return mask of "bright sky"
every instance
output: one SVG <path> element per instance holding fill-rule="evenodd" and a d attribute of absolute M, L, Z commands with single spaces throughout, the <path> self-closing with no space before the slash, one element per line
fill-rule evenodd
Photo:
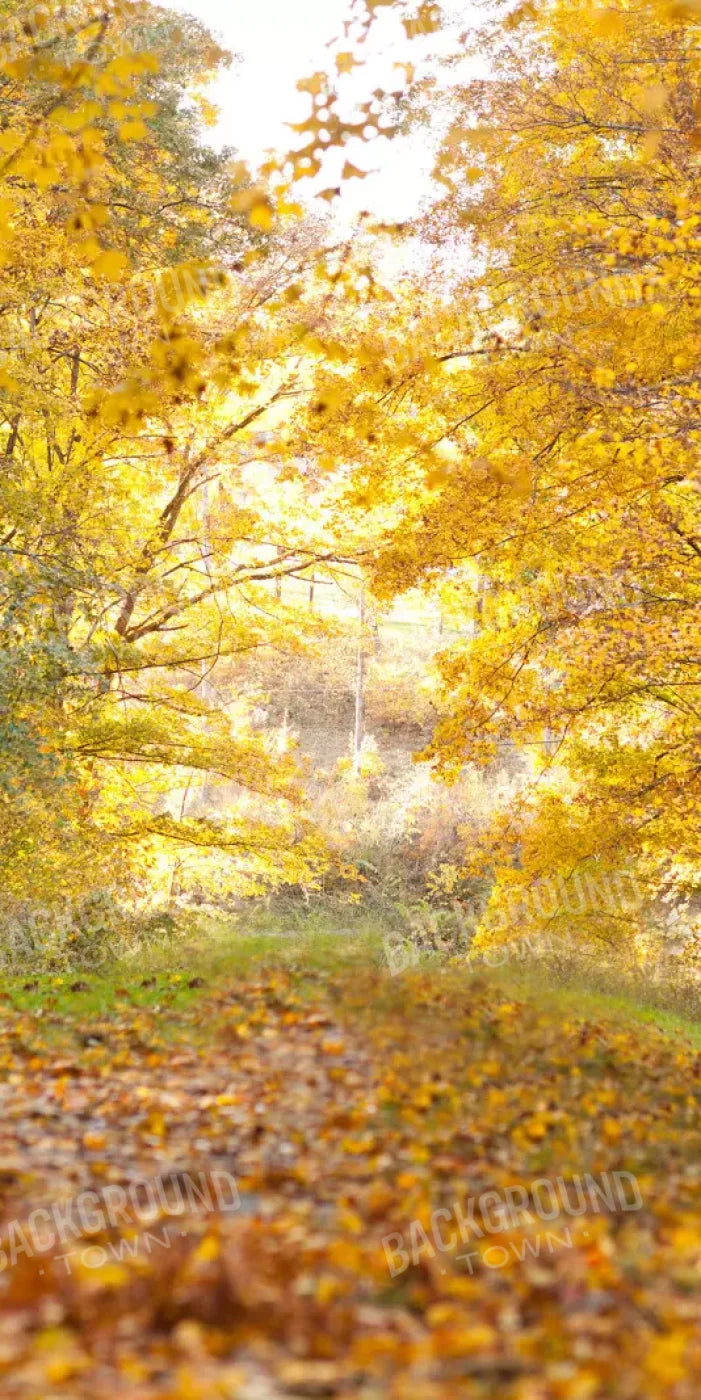
<path fill-rule="evenodd" d="M 304 119 L 309 110 L 309 97 L 296 91 L 296 81 L 319 69 L 327 70 L 334 61 L 326 45 L 343 34 L 342 23 L 349 15 L 349 0 L 162 0 L 174 9 L 196 15 L 229 49 L 241 56 L 241 61 L 227 71 L 209 94 L 221 111 L 216 141 L 234 146 L 243 158 L 255 166 L 268 148 L 285 149 L 299 139 L 284 124 Z M 393 142 L 349 143 L 341 159 L 349 159 L 361 168 L 381 171 L 366 181 L 349 181 L 344 189 L 344 213 L 351 214 L 367 207 L 382 219 L 402 219 L 414 214 L 430 187 L 431 153 L 424 139 L 414 137 Z M 355 83 L 364 97 L 375 87 L 401 83 L 401 76 L 392 70 L 392 62 L 413 56 L 396 26 L 382 40 L 378 24 L 378 40 L 371 47 L 385 47 L 385 55 L 375 54 L 370 65 L 356 70 Z M 338 163 L 323 184 L 338 184 Z"/>

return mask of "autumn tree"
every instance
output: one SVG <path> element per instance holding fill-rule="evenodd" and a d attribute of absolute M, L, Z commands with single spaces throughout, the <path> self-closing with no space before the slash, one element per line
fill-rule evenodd
<path fill-rule="evenodd" d="M 240 705 L 232 713 L 205 682 L 221 658 L 277 643 L 294 628 L 288 615 L 269 626 L 260 586 L 336 552 L 315 504 L 280 535 L 267 502 L 246 487 L 245 469 L 264 455 L 260 432 L 295 396 L 301 331 L 295 323 L 296 280 L 311 261 L 311 230 L 266 237 L 267 205 L 241 165 L 202 146 L 196 112 L 181 99 L 225 57 L 193 21 L 178 35 L 170 13 L 140 5 L 65 14 L 44 6 L 36 26 L 9 25 L 3 55 L 5 233 L 2 251 L 2 412 L 5 425 L 2 512 L 5 736 L 3 838 L 9 888 L 17 893 L 38 888 L 33 864 L 40 859 L 48 891 L 69 892 L 83 885 L 88 852 L 98 878 L 125 872 L 125 852 L 131 847 L 138 865 L 170 848 L 216 849 L 253 877 L 312 878 L 323 848 L 303 817 L 293 757 L 273 754 Z M 190 819 L 185 798 L 194 774 L 230 782 L 239 794 L 228 817 Z"/>
<path fill-rule="evenodd" d="M 462 34 L 456 60 L 478 51 L 487 76 L 461 84 L 453 68 L 441 92 L 434 82 L 413 97 L 416 120 L 435 126 L 437 110 L 448 128 L 435 165 L 441 195 L 418 231 L 437 248 L 432 276 L 416 275 L 364 318 L 354 340 L 355 372 L 334 422 L 355 462 L 354 498 L 399 511 L 400 519 L 376 564 L 374 586 L 382 596 L 447 575 L 463 579 L 465 619 L 474 634 L 443 655 L 444 715 L 427 756 L 448 781 L 470 761 L 483 765 L 514 746 L 530 758 L 532 781 L 469 857 L 469 869 L 491 872 L 497 882 L 484 924 L 503 927 L 502 904 L 512 885 L 525 895 L 519 927 L 558 923 L 607 936 L 630 934 L 631 911 L 574 896 L 578 877 L 634 866 L 650 899 L 666 893 L 682 897 L 693 888 L 698 858 L 698 722 L 699 484 L 697 467 L 698 327 L 697 27 L 656 9 L 553 6 L 481 14 L 478 35 Z M 555 897 L 541 913 L 527 893 L 553 875 Z"/>

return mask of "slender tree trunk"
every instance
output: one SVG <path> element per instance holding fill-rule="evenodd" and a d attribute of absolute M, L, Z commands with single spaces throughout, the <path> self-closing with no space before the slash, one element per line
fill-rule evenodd
<path fill-rule="evenodd" d="M 211 583 L 212 580 L 211 541 L 211 525 L 209 487 L 205 481 L 202 489 L 201 502 L 202 547 L 204 555 L 205 570 Z M 212 664 L 204 657 L 200 664 L 201 677 L 199 687 L 201 698 L 208 705 L 213 705 L 215 698 L 214 689 L 209 679 Z M 203 808 L 207 806 L 209 799 L 209 780 L 207 772 L 202 773 L 196 800 Z M 201 723 L 206 732 L 207 722 L 205 717 Z M 190 788 L 190 782 L 188 782 L 188 792 Z"/>
<path fill-rule="evenodd" d="M 355 707 L 355 720 L 353 754 L 354 768 L 358 770 L 364 736 L 365 720 L 365 672 L 366 668 L 364 631 L 365 621 L 365 587 L 361 587 L 359 602 L 359 631 L 356 672 Z"/>
<path fill-rule="evenodd" d="M 473 627 L 473 636 L 478 636 L 482 630 L 484 615 L 484 609 L 485 599 L 488 589 L 488 582 L 485 574 L 480 574 L 478 578 Z"/>

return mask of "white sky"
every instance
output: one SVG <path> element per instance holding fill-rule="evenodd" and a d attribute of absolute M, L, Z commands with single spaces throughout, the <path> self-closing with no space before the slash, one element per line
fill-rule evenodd
<path fill-rule="evenodd" d="M 319 69 L 333 71 L 333 53 L 325 45 L 343 34 L 343 21 L 349 16 L 350 0 L 162 0 L 174 9 L 195 15 L 242 60 L 222 75 L 208 94 L 220 110 L 219 128 L 209 138 L 235 147 L 244 159 L 256 167 L 268 149 L 286 149 L 302 139 L 284 125 L 304 119 L 309 110 L 309 97 L 296 91 L 296 81 Z M 343 212 L 350 215 L 365 208 L 381 219 L 402 219 L 413 215 L 430 189 L 431 152 L 424 137 L 413 137 L 395 141 L 351 142 L 341 153 L 331 153 L 329 171 L 318 187 L 338 184 L 339 162 L 348 159 L 361 168 L 381 172 L 364 181 L 350 180 L 344 185 Z M 372 61 L 344 81 L 365 97 L 377 86 L 401 86 L 402 75 L 392 70 L 392 62 L 416 57 L 417 40 L 408 45 L 396 20 L 388 16 L 389 29 L 377 25 L 376 36 L 368 42 Z M 352 47 L 343 41 L 341 49 Z"/>

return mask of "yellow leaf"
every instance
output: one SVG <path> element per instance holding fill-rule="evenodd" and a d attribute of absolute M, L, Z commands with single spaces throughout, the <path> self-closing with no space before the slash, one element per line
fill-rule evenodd
<path fill-rule="evenodd" d="M 686 1338 L 682 1332 L 671 1333 L 654 1337 L 649 1346 L 645 1360 L 645 1367 L 647 1372 L 666 1387 L 675 1385 L 688 1374 L 684 1358 L 686 1347 Z"/>
<path fill-rule="evenodd" d="M 116 250 L 109 250 L 102 253 L 93 264 L 92 270 L 95 279 L 111 282 L 118 282 L 128 266 L 128 260 L 124 254 Z"/>
<path fill-rule="evenodd" d="M 306 92 L 314 96 L 320 95 L 324 88 L 326 80 L 326 75 L 321 72 L 317 72 L 309 78 L 298 81 L 296 86 L 298 91 L 302 92 Z"/>
<path fill-rule="evenodd" d="M 251 226 L 266 232 L 271 229 L 273 222 L 272 212 L 269 204 L 265 201 L 259 201 L 253 205 L 248 214 L 248 221 Z"/>
<path fill-rule="evenodd" d="M 142 140 L 148 136 L 148 129 L 142 120 L 138 119 L 124 122 L 119 128 L 119 136 L 122 141 L 135 141 Z"/>
<path fill-rule="evenodd" d="M 0 388 L 12 392 L 16 392 L 19 387 L 17 380 L 13 376 L 4 366 L 0 366 Z"/>
<path fill-rule="evenodd" d="M 648 131 L 641 141 L 641 152 L 646 159 L 651 159 L 656 156 L 660 146 L 662 138 L 662 131 Z"/>
<path fill-rule="evenodd" d="M 71 109 L 61 106 L 56 108 L 52 115 L 52 121 L 70 132 L 76 132 L 89 125 L 102 114 L 102 108 L 99 103 L 92 101 L 83 104 L 77 108 Z"/>
<path fill-rule="evenodd" d="M 339 74 L 345 74 L 351 72 L 354 67 L 360 66 L 358 60 L 356 60 L 353 54 L 349 52 L 338 53 L 336 60 L 336 66 Z"/>
<path fill-rule="evenodd" d="M 131 52 L 123 55 L 111 61 L 107 66 L 105 72 L 121 80 L 125 80 L 146 72 L 158 72 L 159 66 L 158 60 L 154 54 Z"/>
<path fill-rule="evenodd" d="M 212 1236 L 205 1236 L 194 1253 L 193 1258 L 196 1262 L 203 1263 L 211 1262 L 218 1258 L 220 1253 L 220 1245 L 218 1239 Z"/>
<path fill-rule="evenodd" d="M 249 213 L 256 205 L 267 202 L 267 195 L 265 190 L 261 185 L 257 185 L 237 191 L 233 194 L 229 202 L 229 207 L 232 212 Z"/>
<path fill-rule="evenodd" d="M 603 37 L 615 36 L 623 31 L 625 22 L 623 15 L 612 9 L 605 9 L 596 19 L 593 26 L 594 30 Z"/>
<path fill-rule="evenodd" d="M 612 1117 L 605 1117 L 602 1127 L 603 1136 L 609 1141 L 614 1142 L 619 1140 L 621 1136 L 622 1130 L 620 1122 Z"/>
<path fill-rule="evenodd" d="M 644 110 L 649 113 L 658 113 L 663 109 L 667 101 L 669 94 L 669 89 L 662 83 L 657 82 L 643 91 L 641 104 Z"/>
<path fill-rule="evenodd" d="M 415 37 L 421 34 L 429 34 L 438 30 L 441 26 L 441 15 L 437 5 L 426 3 L 421 5 L 416 15 L 412 18 L 401 20 L 406 32 L 409 38 Z"/>

